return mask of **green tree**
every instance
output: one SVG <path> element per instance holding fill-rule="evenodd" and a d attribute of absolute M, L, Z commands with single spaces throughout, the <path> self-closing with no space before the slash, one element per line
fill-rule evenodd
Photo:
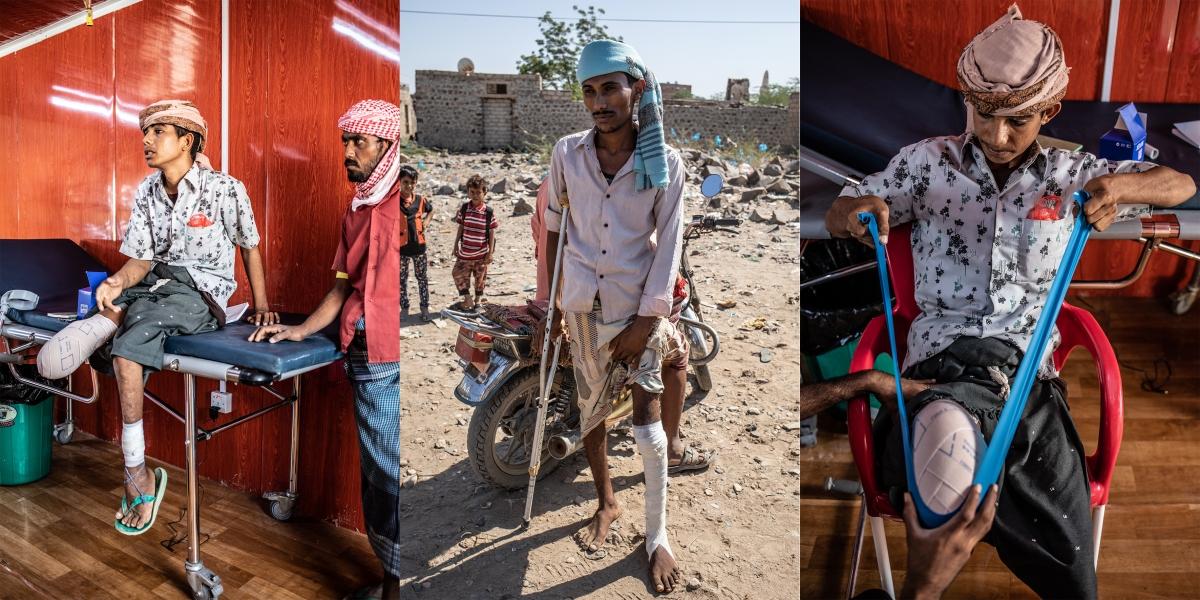
<path fill-rule="evenodd" d="M 599 39 L 612 39 L 623 41 L 620 36 L 611 36 L 604 25 L 597 22 L 597 15 L 603 15 L 606 11 L 589 6 L 584 10 L 573 4 L 572 9 L 578 13 L 578 20 L 573 23 L 555 20 L 548 11 L 539 19 L 540 39 L 536 40 L 537 48 L 533 53 L 522 55 L 516 66 L 521 74 L 540 74 L 545 85 L 557 90 L 571 90 L 576 96 L 580 95 L 579 83 L 576 79 L 576 64 L 582 48 L 592 41 Z"/>
<path fill-rule="evenodd" d="M 770 84 L 760 89 L 757 95 L 752 98 L 752 103 L 760 105 L 787 106 L 791 94 L 799 90 L 799 78 L 790 78 L 786 84 Z"/>

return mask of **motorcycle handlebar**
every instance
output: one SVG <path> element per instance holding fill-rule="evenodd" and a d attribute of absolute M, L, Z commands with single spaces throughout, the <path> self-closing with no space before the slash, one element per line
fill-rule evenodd
<path fill-rule="evenodd" d="M 742 223 L 742 219 L 736 218 L 720 218 L 709 216 L 694 216 L 690 226 L 708 230 L 724 227 L 737 227 Z"/>

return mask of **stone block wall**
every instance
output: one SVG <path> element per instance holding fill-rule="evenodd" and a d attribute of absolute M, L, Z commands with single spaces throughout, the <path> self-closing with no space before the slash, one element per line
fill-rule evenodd
<path fill-rule="evenodd" d="M 799 144 L 800 119 L 799 102 L 799 92 L 795 92 L 790 95 L 789 100 L 787 126 L 789 131 L 794 138 L 794 146 L 798 148 Z"/>
<path fill-rule="evenodd" d="M 572 99 L 569 92 L 542 89 L 540 76 L 534 75 L 476 73 L 467 75 L 451 71 L 418 71 L 416 75 L 413 103 L 416 114 L 418 141 L 424 145 L 458 151 L 483 151 L 483 98 L 507 97 L 512 100 L 513 143 L 520 148 L 554 141 L 559 137 L 592 127 L 591 119 L 582 102 Z M 765 143 L 773 147 L 798 145 L 798 94 L 794 94 L 789 108 L 742 105 L 734 108 L 725 102 L 701 100 L 667 100 L 665 108 L 668 143 L 676 144 L 698 132 L 710 142 L 716 134 L 743 144 Z"/>
<path fill-rule="evenodd" d="M 590 128 L 592 124 L 591 118 L 582 101 L 573 99 L 569 91 L 543 90 L 518 99 L 514 107 L 515 113 L 514 126 L 518 132 L 513 139 L 520 145 L 530 146 L 553 142 L 564 135 Z"/>
<path fill-rule="evenodd" d="M 732 140 L 741 145 L 755 145 L 765 143 L 772 148 L 784 145 L 796 146 L 798 135 L 789 136 L 787 129 L 787 110 L 779 107 L 746 105 L 735 107 L 720 101 L 677 101 L 666 101 L 664 109 L 668 142 L 675 146 L 675 139 L 688 141 L 698 132 L 702 139 L 711 143 L 718 134 L 724 140 Z"/>

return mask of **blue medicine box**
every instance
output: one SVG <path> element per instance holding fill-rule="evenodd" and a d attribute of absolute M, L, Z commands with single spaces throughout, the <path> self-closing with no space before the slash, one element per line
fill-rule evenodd
<path fill-rule="evenodd" d="M 1100 138 L 1098 157 L 1111 160 L 1143 160 L 1145 151 L 1146 131 L 1144 119 L 1133 103 L 1129 103 L 1118 109 L 1119 116 L 1116 125 Z"/>
<path fill-rule="evenodd" d="M 87 271 L 86 274 L 89 286 L 78 290 L 77 301 L 77 319 L 84 319 L 89 311 L 94 307 L 96 302 L 93 291 L 109 276 L 106 272 L 95 272 Z"/>

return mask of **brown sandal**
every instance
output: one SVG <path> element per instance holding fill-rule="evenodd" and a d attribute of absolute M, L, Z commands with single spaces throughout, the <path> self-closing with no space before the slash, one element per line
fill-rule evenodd
<path fill-rule="evenodd" d="M 718 451 L 702 452 L 696 450 L 691 446 L 686 446 L 678 464 L 668 465 L 668 474 L 676 474 L 691 471 L 696 471 L 705 470 L 714 464 L 718 455 Z"/>

